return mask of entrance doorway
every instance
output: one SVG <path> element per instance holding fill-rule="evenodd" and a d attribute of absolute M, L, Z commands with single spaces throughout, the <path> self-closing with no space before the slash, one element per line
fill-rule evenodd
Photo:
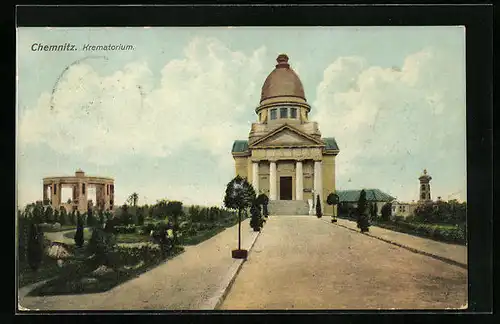
<path fill-rule="evenodd" d="M 292 177 L 280 177 L 280 200 L 292 200 Z"/>

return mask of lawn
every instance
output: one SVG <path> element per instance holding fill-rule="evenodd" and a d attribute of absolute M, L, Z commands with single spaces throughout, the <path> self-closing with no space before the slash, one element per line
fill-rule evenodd
<path fill-rule="evenodd" d="M 62 225 L 59 229 L 49 228 L 44 228 L 43 231 L 46 232 L 57 232 L 71 230 L 76 230 L 76 225 Z"/>

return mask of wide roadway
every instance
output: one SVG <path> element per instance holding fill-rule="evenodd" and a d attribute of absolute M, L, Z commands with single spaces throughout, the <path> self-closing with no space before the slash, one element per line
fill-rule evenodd
<path fill-rule="evenodd" d="M 271 216 L 267 222 L 220 308 L 225 309 L 377 309 L 440 309 L 465 307 L 467 303 L 467 270 L 393 245 L 330 223 L 312 216 Z"/>

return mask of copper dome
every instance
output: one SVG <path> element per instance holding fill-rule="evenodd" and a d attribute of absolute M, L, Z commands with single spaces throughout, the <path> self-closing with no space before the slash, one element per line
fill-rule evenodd
<path fill-rule="evenodd" d="M 278 97 L 297 97 L 306 100 L 304 92 L 303 86 L 298 76 L 288 63 L 288 56 L 285 54 L 280 54 L 277 58 L 278 63 L 275 68 L 266 79 L 262 88 L 260 103 L 267 99 Z"/>

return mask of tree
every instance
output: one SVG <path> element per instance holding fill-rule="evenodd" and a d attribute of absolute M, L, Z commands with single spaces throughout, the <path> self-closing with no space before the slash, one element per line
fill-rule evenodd
<path fill-rule="evenodd" d="M 53 223 L 53 210 L 51 206 L 47 206 L 45 210 L 44 216 L 44 220 L 43 221 L 47 223 Z"/>
<path fill-rule="evenodd" d="M 94 225 L 95 227 L 95 219 L 93 213 L 93 211 L 91 207 L 88 207 L 87 212 L 87 226 L 93 227 Z"/>
<path fill-rule="evenodd" d="M 257 198 L 258 204 L 262 206 L 262 213 L 265 218 L 269 217 L 268 216 L 268 208 L 269 198 L 263 193 L 261 193 Z"/>
<path fill-rule="evenodd" d="M 392 209 L 392 204 L 388 202 L 384 204 L 381 209 L 381 216 L 382 220 L 387 221 L 391 218 L 390 217 Z"/>
<path fill-rule="evenodd" d="M 101 210 L 99 210 L 99 223 L 102 229 L 102 227 L 103 227 L 105 223 L 105 219 L 104 212 Z"/>
<path fill-rule="evenodd" d="M 30 225 L 28 247 L 27 246 L 28 259 L 28 263 L 30 267 L 33 271 L 37 271 L 41 263 L 43 254 L 43 232 L 39 229 L 39 225 L 35 224 L 36 223 L 31 223 Z"/>
<path fill-rule="evenodd" d="M 69 219 L 69 222 L 71 225 L 75 225 L 76 223 L 75 219 L 76 217 L 74 208 L 71 212 Z"/>
<path fill-rule="evenodd" d="M 54 210 L 53 215 L 53 222 L 56 223 L 60 223 L 60 215 L 58 210 Z"/>
<path fill-rule="evenodd" d="M 122 223 L 128 225 L 132 223 L 132 217 L 130 213 L 129 208 L 127 204 L 123 204 L 121 210 L 121 217 Z"/>
<path fill-rule="evenodd" d="M 319 218 L 323 217 L 322 216 L 322 212 L 320 196 L 318 195 L 317 194 L 316 209 L 316 216 Z"/>
<path fill-rule="evenodd" d="M 137 193 L 136 192 L 132 193 L 128 198 L 127 201 L 131 206 L 136 207 L 138 202 L 139 197 Z"/>
<path fill-rule="evenodd" d="M 246 258 L 247 254 L 247 251 L 241 252 L 241 230 L 241 214 L 243 210 L 251 206 L 256 197 L 255 191 L 252 185 L 248 182 L 246 178 L 242 178 L 238 175 L 228 183 L 226 188 L 224 200 L 224 204 L 226 208 L 232 209 L 238 211 L 238 250 L 233 250 L 233 258 Z"/>
<path fill-rule="evenodd" d="M 34 204 L 30 209 L 33 211 L 31 212 L 32 218 L 32 222 L 35 224 L 39 224 L 43 222 L 44 218 L 44 214 L 43 207 L 39 204 Z"/>
<path fill-rule="evenodd" d="M 137 225 L 141 226 L 144 225 L 144 221 L 145 219 L 144 214 L 145 212 L 143 208 L 140 208 L 138 211 L 137 221 Z"/>
<path fill-rule="evenodd" d="M 172 217 L 173 223 L 173 227 L 174 245 L 178 245 L 178 239 L 177 239 L 179 227 L 179 218 L 182 214 L 183 213 L 182 202 L 178 201 L 169 201 L 167 205 L 169 213 Z"/>
<path fill-rule="evenodd" d="M 62 225 L 60 226 L 66 225 L 67 221 L 67 214 L 66 210 L 62 205 L 60 208 L 60 212 L 59 223 Z"/>
<path fill-rule="evenodd" d="M 358 220 L 358 229 L 359 227 L 362 233 L 369 231 L 369 224 L 367 212 L 367 208 L 366 193 L 364 189 L 360 192 L 360 196 L 358 202 L 357 212 Z"/>
<path fill-rule="evenodd" d="M 334 193 L 330 193 L 327 198 L 327 204 L 331 205 L 332 207 L 332 223 L 335 222 L 337 222 L 335 215 L 335 204 L 336 206 L 339 202 L 339 197 L 338 195 Z"/>
<path fill-rule="evenodd" d="M 74 236 L 75 244 L 78 247 L 82 247 L 84 242 L 83 231 L 83 221 L 81 215 L 79 211 L 78 210 L 76 215 L 77 219 L 77 226 L 76 231 Z"/>

